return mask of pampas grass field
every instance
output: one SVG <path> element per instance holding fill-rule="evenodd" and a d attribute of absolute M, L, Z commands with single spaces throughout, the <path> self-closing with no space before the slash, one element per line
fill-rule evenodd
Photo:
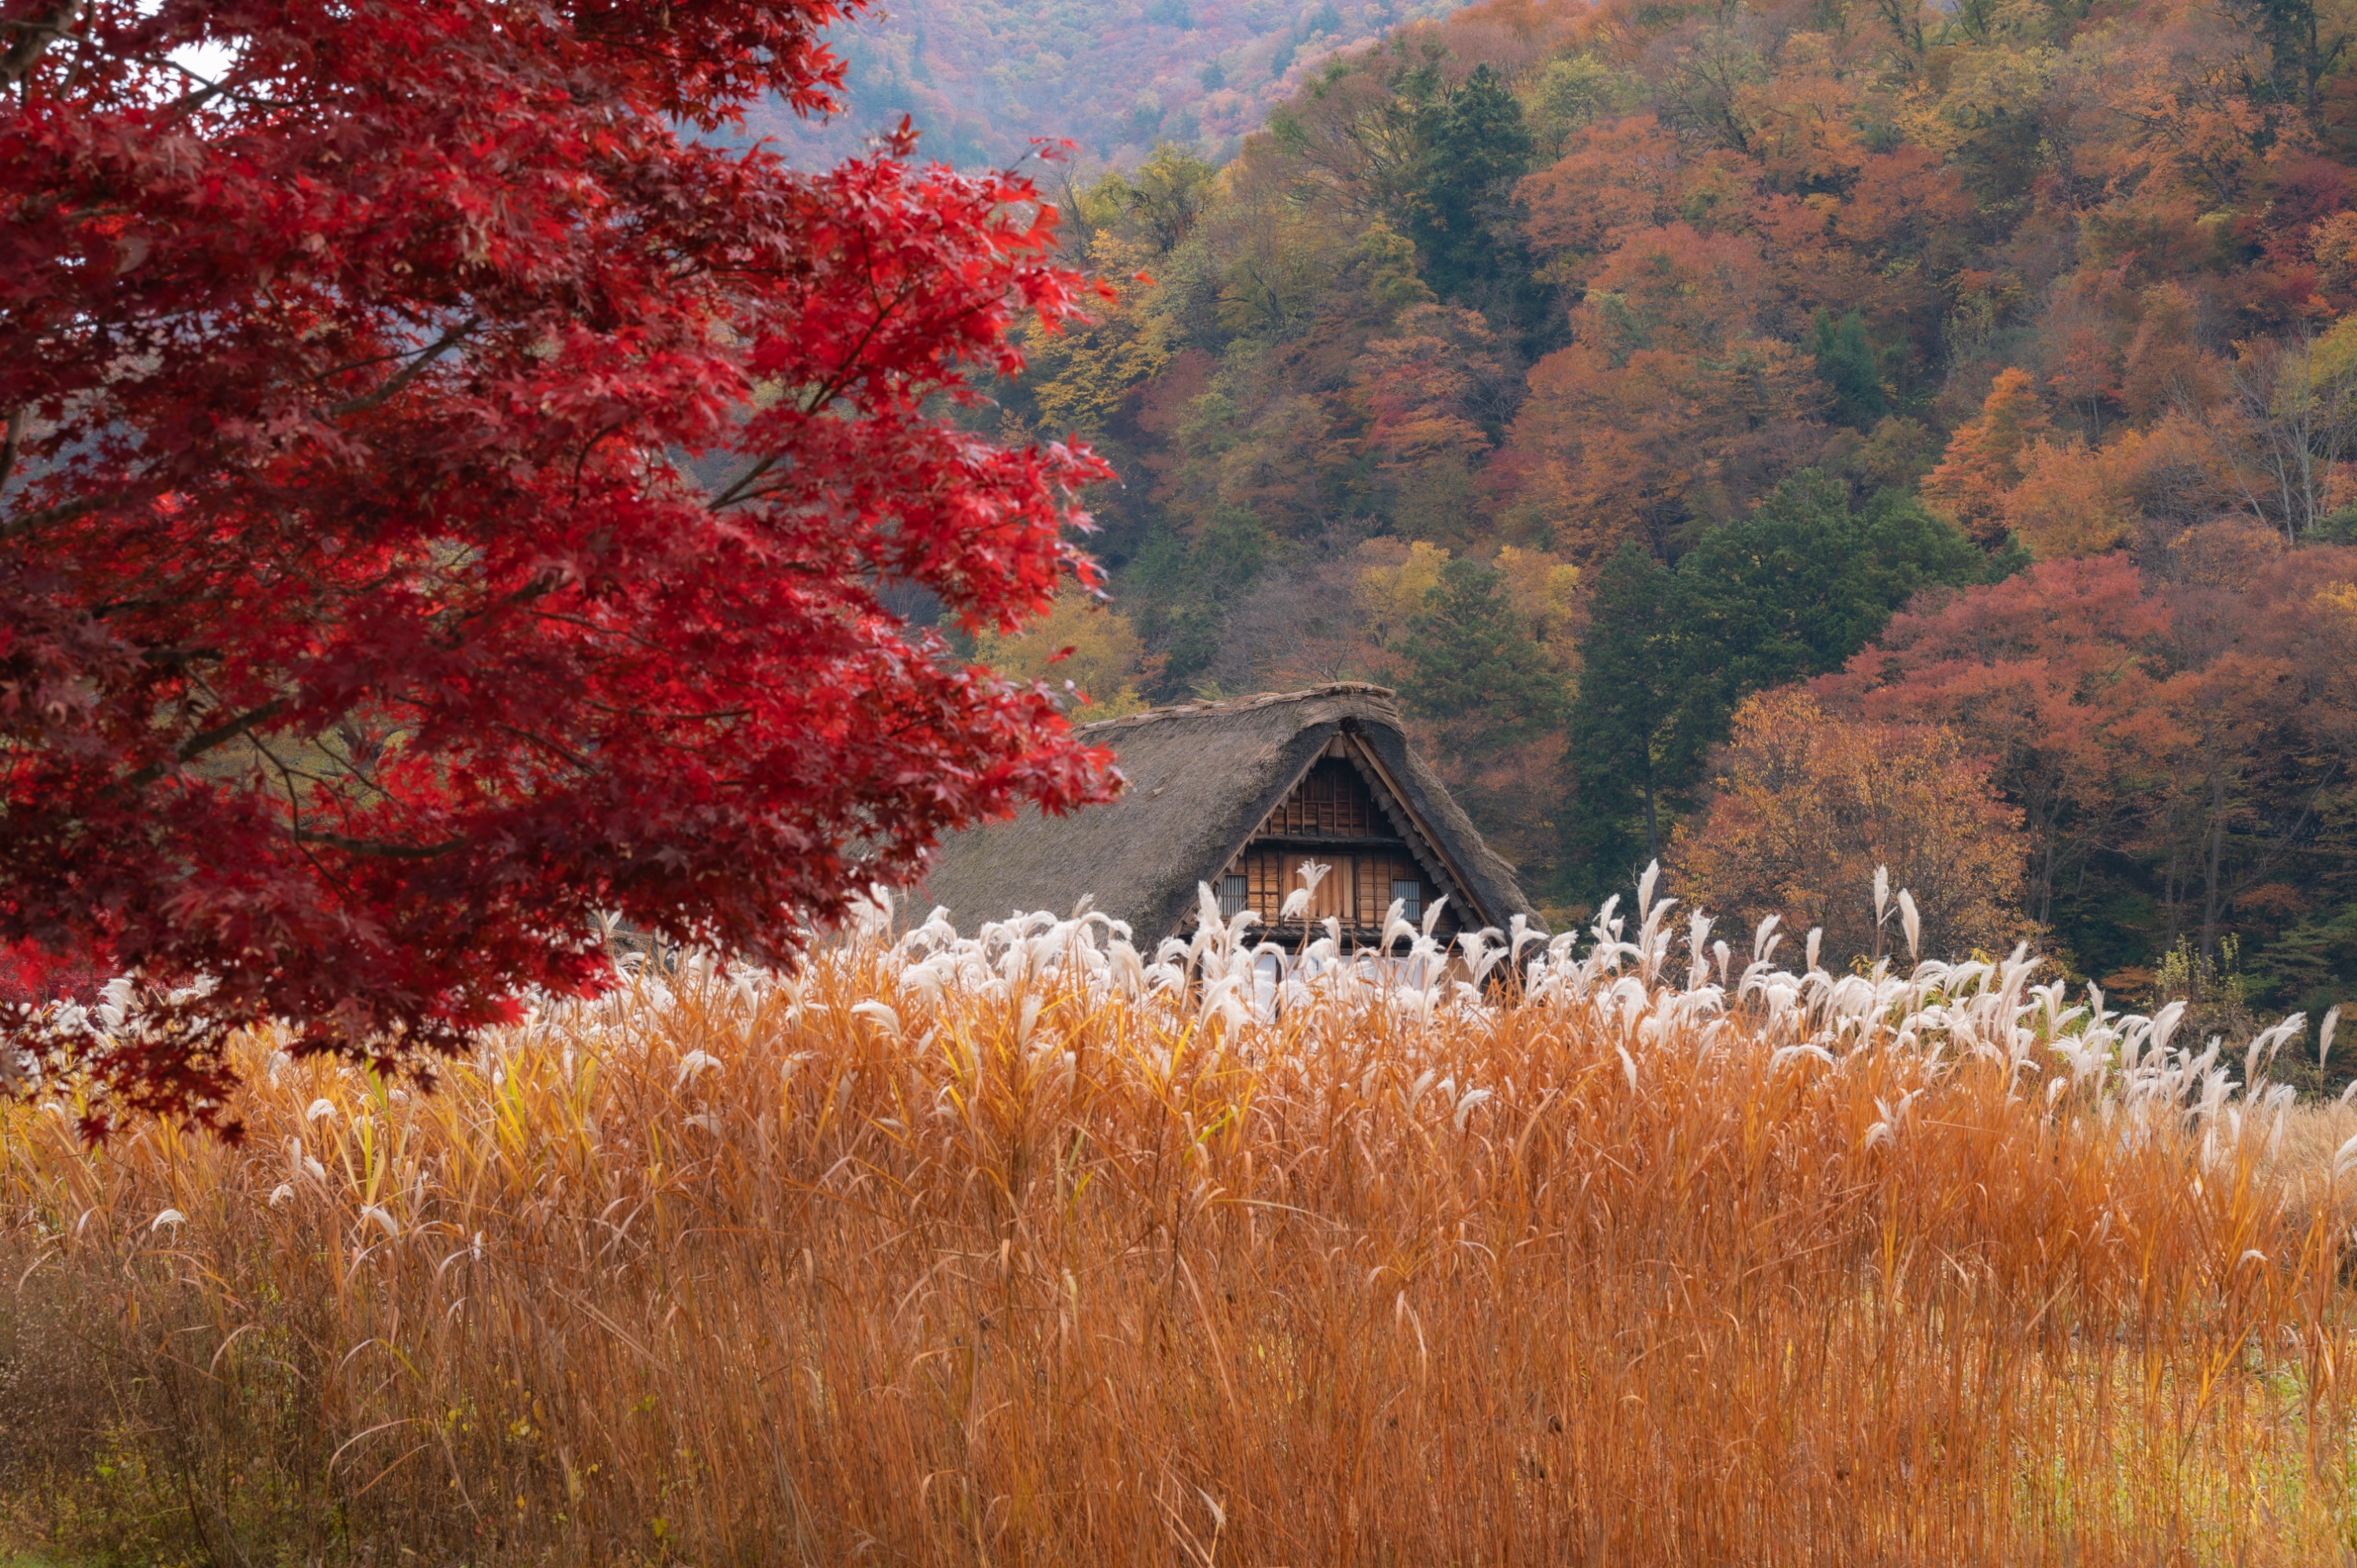
<path fill-rule="evenodd" d="M 448 1069 L 432 1094 L 248 1043 L 242 1146 L 152 1123 L 86 1148 L 70 1084 L 0 1128 L 0 1541 L 54 1563 L 2327 1563 L 2350 1561 L 2357 1471 L 2349 1436 L 2348 1130 L 2267 1082 L 2277 1036 L 2217 1046 L 2032 983 L 2031 961 L 1831 972 L 1762 938 L 1734 952 L 1657 902 L 1573 939 L 1476 939 L 1447 971 L 1305 964 L 1271 984 L 1241 925 L 1138 955 L 1099 917 L 895 933 L 882 916 L 789 976 L 636 965 L 605 999 L 547 1011 Z"/>

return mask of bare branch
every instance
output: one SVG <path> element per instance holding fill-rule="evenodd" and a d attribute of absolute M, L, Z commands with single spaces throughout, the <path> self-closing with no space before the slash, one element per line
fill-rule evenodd
<path fill-rule="evenodd" d="M 435 361 L 474 332 L 480 319 L 470 317 L 422 350 L 403 369 L 372 392 L 329 406 L 325 413 L 333 419 L 377 407 L 400 393 Z"/>

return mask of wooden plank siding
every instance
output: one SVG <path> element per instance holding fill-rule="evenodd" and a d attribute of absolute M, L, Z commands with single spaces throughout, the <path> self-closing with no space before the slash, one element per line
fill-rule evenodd
<path fill-rule="evenodd" d="M 1408 917 L 1415 921 L 1441 895 L 1339 740 L 1268 816 L 1224 875 L 1243 877 L 1245 905 L 1260 916 L 1265 931 L 1275 925 L 1287 895 L 1302 886 L 1298 869 L 1311 860 L 1330 867 L 1313 897 L 1311 926 L 1331 916 L 1339 920 L 1348 940 L 1361 945 L 1376 941 L 1396 884 L 1415 888 Z M 1445 909 L 1435 934 L 1446 936 L 1459 929 L 1453 904 Z M 1301 933 L 1297 917 L 1275 937 Z"/>

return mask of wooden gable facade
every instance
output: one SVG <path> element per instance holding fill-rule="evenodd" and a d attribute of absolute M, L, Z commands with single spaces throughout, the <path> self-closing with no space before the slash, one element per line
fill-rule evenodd
<path fill-rule="evenodd" d="M 1225 916 L 1249 908 L 1260 916 L 1265 929 L 1276 928 L 1287 895 L 1306 886 L 1301 871 L 1312 863 L 1328 868 L 1313 891 L 1309 924 L 1336 918 L 1348 946 L 1374 944 L 1394 900 L 1408 921 L 1420 927 L 1425 912 L 1441 903 L 1435 934 L 1455 933 L 1463 897 L 1448 897 L 1452 884 L 1437 853 L 1382 782 L 1380 764 L 1348 734 L 1335 735 L 1292 790 L 1271 811 L 1213 886 Z"/>

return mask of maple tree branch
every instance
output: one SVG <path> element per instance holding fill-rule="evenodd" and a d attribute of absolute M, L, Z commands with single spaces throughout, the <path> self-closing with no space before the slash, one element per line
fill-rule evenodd
<path fill-rule="evenodd" d="M 593 770 L 589 759 L 574 752 L 547 737 L 511 725 L 499 725 L 497 728 L 529 746 L 545 752 L 572 768 L 586 772 Z"/>
<path fill-rule="evenodd" d="M 707 510 L 716 511 L 745 499 L 747 490 L 780 460 L 783 453 L 773 453 L 758 460 L 746 471 L 706 503 Z"/>
<path fill-rule="evenodd" d="M 67 37 L 81 10 L 81 0 L 59 0 L 46 16 L 15 20 L 0 19 L 0 30 L 17 34 L 4 53 L 0 53 L 0 89 L 24 81 L 51 41 Z"/>
<path fill-rule="evenodd" d="M 9 412 L 4 435 L 0 435 L 0 491 L 4 491 L 18 456 L 22 434 L 26 420 L 26 410 L 21 407 Z"/>
<path fill-rule="evenodd" d="M 0 543 L 5 543 L 41 528 L 70 521 L 99 509 L 106 503 L 106 497 L 85 496 L 70 501 L 61 502 L 0 524 Z"/>
<path fill-rule="evenodd" d="M 167 107 L 167 113 L 178 117 L 192 112 L 217 96 L 226 96 L 233 102 L 265 108 L 287 110 L 301 107 L 296 103 L 256 96 L 240 91 L 227 80 L 218 82 L 209 80 L 175 58 L 141 56 L 133 58 L 139 63 L 175 70 L 200 85 Z"/>
<path fill-rule="evenodd" d="M 297 826 L 291 829 L 291 837 L 299 844 L 316 844 L 357 854 L 402 859 L 429 859 L 437 857 L 461 846 L 464 840 L 449 840 L 436 845 L 399 844 L 307 829 Z"/>
<path fill-rule="evenodd" d="M 872 265 L 870 296 L 877 310 L 843 360 L 834 374 L 818 385 L 803 402 L 803 413 L 812 415 L 839 396 L 852 372 L 887 321 L 906 303 L 910 289 L 905 285 L 899 295 L 888 302 L 880 298 L 872 288 Z M 707 509 L 716 512 L 748 498 L 748 489 L 779 461 L 782 454 L 774 453 L 761 458 L 707 502 Z"/>
<path fill-rule="evenodd" d="M 188 738 L 173 753 L 176 763 L 186 763 L 229 742 L 282 713 L 289 703 L 285 698 L 272 700 L 231 720 Z M 170 765 L 153 764 L 130 775 L 114 787 L 116 792 L 141 789 L 163 777 Z"/>
<path fill-rule="evenodd" d="M 413 356 L 409 363 L 372 392 L 329 406 L 326 412 L 328 418 L 339 418 L 377 407 L 400 393 L 438 359 L 474 332 L 480 323 L 479 318 L 471 317 Z"/>

